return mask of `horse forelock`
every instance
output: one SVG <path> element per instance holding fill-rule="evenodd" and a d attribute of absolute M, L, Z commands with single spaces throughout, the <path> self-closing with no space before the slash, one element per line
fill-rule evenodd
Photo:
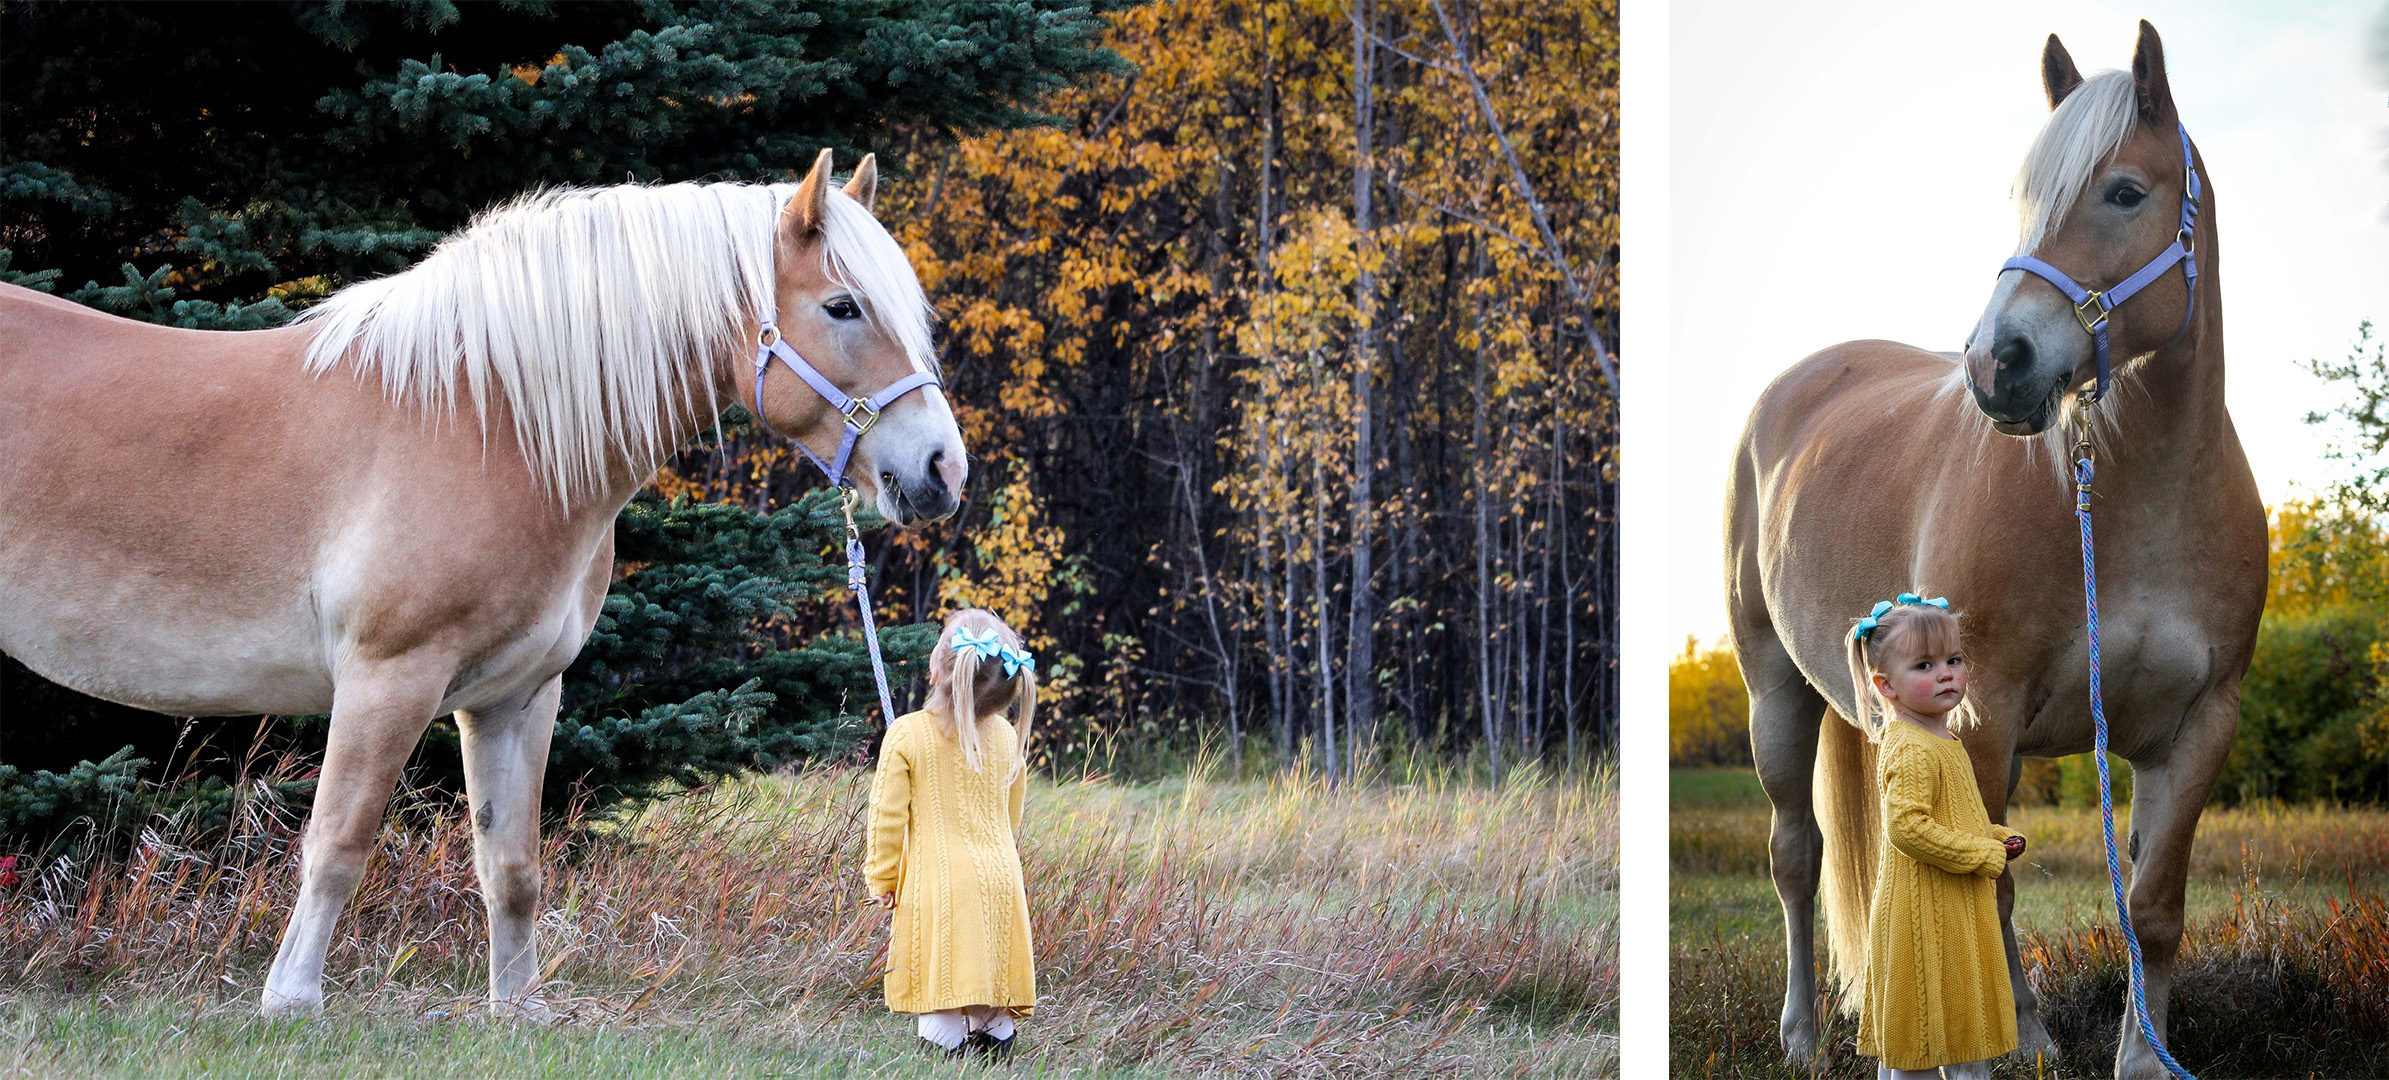
<path fill-rule="evenodd" d="M 915 367 L 934 374 L 936 370 L 931 331 L 932 311 L 907 254 L 893 237 L 862 204 L 833 187 L 827 202 L 828 211 L 822 225 L 824 267 L 831 280 L 854 293 L 871 324 L 900 345 Z"/>
<path fill-rule="evenodd" d="M 720 183 L 546 189 L 486 210 L 411 269 L 346 287 L 300 316 L 317 327 L 304 368 L 317 375 L 353 358 L 360 379 L 375 375 L 392 403 L 450 415 L 465 400 L 485 424 L 493 389 L 508 408 L 517 440 L 544 488 L 566 503 L 603 485 L 616 457 L 641 470 L 653 467 L 675 448 L 675 420 L 695 421 L 717 412 L 712 365 L 726 352 L 741 349 L 743 329 L 774 304 L 774 250 L 780 209 L 797 186 Z M 903 251 L 861 204 L 833 188 L 821 248 L 825 268 L 920 365 L 929 354 L 929 308 Z"/>
<path fill-rule="evenodd" d="M 2016 255 L 2030 254 L 2057 227 L 2103 163 L 2126 144 L 2137 127 L 2136 87 L 2129 72 L 2109 70 L 2090 76 L 2065 97 L 2039 133 L 2021 165 L 2012 189 L 2021 214 L 2021 236 Z"/>

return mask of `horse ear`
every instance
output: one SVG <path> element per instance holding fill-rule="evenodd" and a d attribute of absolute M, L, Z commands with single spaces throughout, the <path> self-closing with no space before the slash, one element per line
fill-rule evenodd
<path fill-rule="evenodd" d="M 2139 113 L 2142 118 L 2168 130 L 2175 121 L 2176 113 L 2167 78 L 2161 42 L 2156 31 L 2148 21 L 2139 22 L 2139 32 L 2132 67 Z"/>
<path fill-rule="evenodd" d="M 867 210 L 873 208 L 875 200 L 877 175 L 874 155 L 866 154 L 843 189 L 846 194 L 856 200 Z"/>
<path fill-rule="evenodd" d="M 833 155 L 830 149 L 824 148 L 796 192 L 783 209 L 781 217 L 781 230 L 793 237 L 802 237 L 817 231 L 825 220 L 827 199 Z"/>
<path fill-rule="evenodd" d="M 2056 34 L 2052 33 L 2047 39 L 2042 59 L 2042 73 L 2049 106 L 2053 112 L 2062 102 L 2084 80 Z"/>

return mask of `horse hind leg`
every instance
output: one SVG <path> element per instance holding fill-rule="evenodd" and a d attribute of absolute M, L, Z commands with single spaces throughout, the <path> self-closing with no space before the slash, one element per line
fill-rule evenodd
<path fill-rule="evenodd" d="M 1815 905 L 1823 854 L 1823 839 L 1814 812 L 1812 788 L 1820 725 L 1827 703 L 1807 682 L 1772 633 L 1736 635 L 1737 654 L 1749 692 L 1750 735 L 1757 774 L 1771 805 L 1770 869 L 1785 921 L 1786 987 L 1779 1032 L 1789 1059 L 1806 1063 L 1815 1057 L 1818 1038 L 1814 935 Z"/>
<path fill-rule="evenodd" d="M 474 827 L 476 869 L 481 882 L 489 921 L 490 1000 L 493 1014 L 544 1017 L 546 1007 L 532 997 L 539 978 L 536 924 L 542 881 L 540 842 L 541 792 L 560 695 L 560 677 L 552 678 L 522 698 L 488 710 L 456 713 Z"/>
<path fill-rule="evenodd" d="M 444 675 L 396 670 L 342 677 L 337 684 L 326 750 L 302 844 L 301 888 L 262 993 L 261 1008 L 266 1015 L 314 1015 L 322 1008 L 322 968 L 336 922 L 363 877 L 380 823 L 399 773 L 433 716 L 444 684 Z"/>

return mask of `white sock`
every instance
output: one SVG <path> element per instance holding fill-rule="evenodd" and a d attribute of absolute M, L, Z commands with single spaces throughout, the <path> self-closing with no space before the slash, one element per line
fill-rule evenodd
<path fill-rule="evenodd" d="M 992 1006 L 977 1005 L 965 1007 L 973 1032 L 983 1032 L 998 1040 L 1011 1039 L 1016 1033 L 1016 1027 L 1009 1008 Z"/>
<path fill-rule="evenodd" d="M 1989 1080 L 1991 1073 L 1988 1059 L 1979 1061 L 1943 1066 L 1940 1070 L 1942 1080 Z"/>
<path fill-rule="evenodd" d="M 1906 1070 L 1889 1068 L 1878 1064 L 1877 1080 L 1941 1080 L 1939 1069 Z"/>
<path fill-rule="evenodd" d="M 945 1049 L 952 1049 L 960 1045 L 968 1034 L 968 1021 L 961 1009 L 921 1014 L 917 1022 L 917 1031 L 920 1037 Z"/>

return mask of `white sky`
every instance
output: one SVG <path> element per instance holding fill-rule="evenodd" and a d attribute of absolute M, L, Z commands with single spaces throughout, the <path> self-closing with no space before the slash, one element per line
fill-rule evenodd
<path fill-rule="evenodd" d="M 2266 4 L 2014 0 L 1996 5 L 1673 0 L 1668 39 L 1668 252 L 1670 617 L 1678 649 L 1686 633 L 1713 642 L 1725 629 L 1721 530 L 1728 460 L 1753 400 L 1773 376 L 1807 354 L 1840 341 L 1874 336 L 1953 351 L 1978 317 L 2018 232 L 2008 184 L 2047 112 L 2037 63 L 2046 34 L 2057 32 L 2083 73 L 2129 67 L 2138 18 L 2148 18 L 2163 37 L 2174 100 L 2204 160 L 2220 231 L 2230 409 L 2268 505 L 2329 481 L 2325 432 L 2301 421 L 2337 398 L 2295 362 L 2346 356 L 2363 318 L 2389 327 L 2389 93 L 2367 61 L 2383 0 Z"/>

